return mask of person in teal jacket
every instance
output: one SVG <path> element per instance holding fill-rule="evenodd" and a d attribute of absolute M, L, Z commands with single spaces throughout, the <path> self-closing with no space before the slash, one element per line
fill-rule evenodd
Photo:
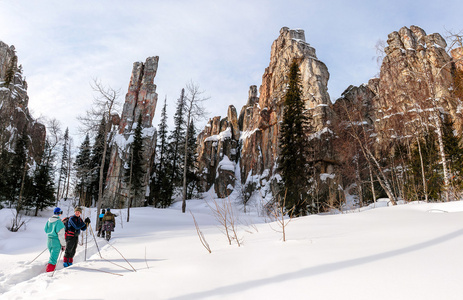
<path fill-rule="evenodd" d="M 48 237 L 47 242 L 47 246 L 49 250 L 50 254 L 50 259 L 45 272 L 51 272 L 55 270 L 56 265 L 60 251 L 64 251 L 66 243 L 65 240 L 65 227 L 63 223 L 60 218 L 63 212 L 59 207 L 54 209 L 54 214 L 47 222 L 44 229 Z"/>

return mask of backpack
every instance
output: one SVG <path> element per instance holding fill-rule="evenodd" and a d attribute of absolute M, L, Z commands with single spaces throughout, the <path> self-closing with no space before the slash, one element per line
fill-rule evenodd
<path fill-rule="evenodd" d="M 65 227 L 65 231 L 69 230 L 68 229 L 68 225 L 69 217 L 67 217 L 62 220 L 62 221 Z"/>

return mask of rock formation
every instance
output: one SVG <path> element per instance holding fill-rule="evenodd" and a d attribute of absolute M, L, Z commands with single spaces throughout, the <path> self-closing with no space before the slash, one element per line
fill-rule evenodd
<path fill-rule="evenodd" d="M 378 161 L 384 162 L 384 156 L 392 160 L 396 151 L 400 145 L 409 145 L 415 142 L 414 138 L 427 128 L 434 131 L 441 126 L 437 121 L 444 115 L 451 116 L 456 132 L 461 135 L 463 128 L 461 109 L 462 102 L 455 93 L 455 71 L 462 68 L 461 60 L 463 52 L 460 48 L 454 49 L 449 56 L 445 49 L 447 44 L 439 33 L 428 34 L 422 29 L 416 26 L 409 27 L 404 27 L 389 34 L 379 77 L 360 87 L 349 87 L 336 102 L 333 107 L 336 114 L 334 123 L 339 124 L 343 123 L 353 127 L 363 127 L 362 131 L 367 137 L 364 142 L 369 141 L 368 146 L 378 159 Z M 357 142 L 353 141 L 346 141 L 346 134 L 343 136 L 338 130 L 339 141 L 344 147 L 337 146 L 337 158 L 343 166 L 353 165 L 353 161 L 359 166 L 359 150 L 341 151 L 341 149 L 354 148 L 358 147 Z M 361 185 L 370 180 L 372 173 L 368 174 L 368 163 L 365 167 L 349 171 L 347 166 L 343 171 L 344 187 L 353 183 L 358 188 L 357 195 L 362 194 Z M 398 161 L 399 168 L 394 171 L 401 174 L 395 176 L 405 176 Z M 399 197 L 404 197 L 403 191 L 397 191 Z M 389 174 L 392 167 L 386 169 Z M 365 187 L 370 191 L 372 187 Z"/>
<path fill-rule="evenodd" d="M 404 27 L 397 32 L 395 31 L 388 35 L 388 45 L 385 49 L 386 55 L 382 63 L 378 85 L 378 95 L 375 108 L 378 120 L 377 131 L 381 139 L 389 139 L 388 132 L 385 128 L 391 128 L 399 114 L 429 110 L 445 109 L 457 123 L 457 127 L 461 130 L 461 117 L 457 113 L 458 102 L 453 101 L 452 89 L 453 83 L 453 59 L 445 50 L 447 44 L 440 34 L 436 33 L 427 35 L 424 30 L 416 26 L 410 26 L 410 28 Z M 403 134 L 410 132 L 412 128 L 404 128 Z"/>
<path fill-rule="evenodd" d="M 250 87 L 247 103 L 241 110 L 237 120 L 234 114 L 235 108 L 231 105 L 226 118 L 214 117 L 198 137 L 199 162 L 202 178 L 201 187 L 206 190 L 213 186 L 218 197 L 227 197 L 239 184 L 241 189 L 248 183 L 254 183 L 263 196 L 275 193 L 279 177 L 277 170 L 279 123 L 282 119 L 283 105 L 288 70 L 293 59 L 298 62 L 302 79 L 302 93 L 313 130 L 309 135 L 315 155 L 314 185 L 320 198 L 330 205 L 334 205 L 336 198 L 342 198 L 338 191 L 340 187 L 345 188 L 356 181 L 355 170 L 342 169 L 355 162 L 357 153 L 346 148 L 353 146 L 352 141 L 342 144 L 345 137 L 335 136 L 339 126 L 355 113 L 358 124 L 366 127 L 377 148 L 375 153 L 380 153 L 381 148 L 387 149 L 395 137 L 405 136 L 413 130 L 409 123 L 399 121 L 404 118 L 416 119 L 416 115 L 425 111 L 439 110 L 451 116 L 460 135 L 463 130 L 462 103 L 454 94 L 455 70 L 463 71 L 463 49 L 459 48 L 452 50 L 450 55 L 445 51 L 446 41 L 437 33 L 429 34 L 415 25 L 389 34 L 379 78 L 372 79 L 359 87 L 350 86 L 335 103 L 331 104 L 327 89 L 329 74 L 325 64 L 318 60 L 314 49 L 305 41 L 304 30 L 291 30 L 285 27 L 281 29 L 280 35 L 272 44 L 270 62 L 264 73 L 259 91 L 255 85 Z"/>
<path fill-rule="evenodd" d="M 11 152 L 14 149 L 17 138 L 24 132 L 30 137 L 29 154 L 37 163 L 43 151 L 45 143 L 46 134 L 46 130 L 45 126 L 34 119 L 29 112 L 28 106 L 29 98 L 27 94 L 27 83 L 23 77 L 21 67 L 18 67 L 14 46 L 10 46 L 0 41 L 0 137 L 0 145 L 2 149 L 6 149 Z M 6 83 L 7 72 L 13 75 L 9 84 Z"/>
<path fill-rule="evenodd" d="M 155 150 L 156 140 L 156 131 L 152 124 L 158 97 L 156 90 L 156 86 L 153 82 L 157 71 L 159 57 L 147 57 L 145 63 L 139 62 L 134 63 L 131 77 L 121 117 L 113 116 L 113 122 L 119 122 L 114 136 L 110 154 L 110 162 L 104 195 L 104 204 L 111 207 L 122 207 L 127 204 L 126 202 L 129 195 L 127 185 L 124 180 L 125 170 L 130 168 L 129 156 L 136 123 L 140 115 L 142 116 L 144 160 L 145 162 L 145 183 L 143 189 L 146 190 L 148 184 L 151 165 L 151 159 Z M 143 206 L 145 199 L 143 192 L 141 197 L 134 199 L 133 206 Z"/>
<path fill-rule="evenodd" d="M 264 73 L 258 95 L 256 86 L 251 86 L 247 103 L 242 109 L 237 120 L 234 106 L 229 106 L 227 117 L 222 120 L 218 116 L 211 120 L 206 128 L 198 137 L 199 151 L 199 163 L 203 178 L 202 187 L 207 189 L 214 183 L 215 190 L 219 197 L 226 197 L 234 187 L 234 181 L 238 180 L 243 185 L 252 181 L 266 193 L 276 188 L 279 177 L 276 171 L 278 154 L 279 122 L 282 118 L 283 108 L 283 98 L 285 93 L 287 76 L 290 64 L 293 60 L 297 61 L 300 67 L 302 90 L 302 97 L 311 120 L 312 134 L 325 131 L 331 115 L 330 100 L 327 90 L 327 85 L 329 74 L 325 64 L 317 59 L 315 49 L 306 42 L 304 31 L 299 29 L 292 30 L 285 27 L 280 30 L 280 36 L 272 43 L 270 62 Z M 232 164 L 236 167 L 239 163 L 239 170 L 233 169 Z M 224 158 L 225 162 L 221 163 Z"/>

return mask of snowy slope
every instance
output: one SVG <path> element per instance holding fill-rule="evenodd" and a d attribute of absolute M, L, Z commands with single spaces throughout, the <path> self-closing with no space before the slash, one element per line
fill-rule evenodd
<path fill-rule="evenodd" d="M 43 272 L 48 259 L 48 252 L 43 253 L 35 262 L 29 264 L 46 246 L 46 237 L 42 229 L 51 212 L 43 212 L 42 217 L 30 218 L 26 230 L 14 234 L 4 229 L 11 218 L 11 212 L 5 209 L 0 211 L 0 299 L 222 299 L 463 299 L 463 202 L 434 204 L 414 203 L 392 207 L 385 207 L 339 215 L 314 215 L 293 220 L 287 227 L 287 242 L 282 241 L 278 225 L 266 222 L 255 214 L 239 215 L 242 222 L 239 232 L 243 244 L 240 248 L 236 244 L 230 245 L 207 206 L 202 200 L 188 201 L 187 208 L 193 212 L 204 235 L 212 250 L 211 254 L 200 244 L 191 215 L 181 213 L 179 204 L 169 209 L 137 208 L 131 210 L 131 222 L 125 222 L 126 211 L 119 212 L 118 223 L 110 246 L 102 239 L 96 238 L 104 260 L 100 258 L 92 235 L 87 236 L 87 260 L 84 261 L 85 246 L 79 246 L 74 266 L 64 270 L 61 263 L 53 277 Z M 94 216 L 95 209 L 87 209 L 85 214 Z M 129 261 L 129 265 L 116 249 Z M 256 226 L 242 225 L 252 223 Z"/>

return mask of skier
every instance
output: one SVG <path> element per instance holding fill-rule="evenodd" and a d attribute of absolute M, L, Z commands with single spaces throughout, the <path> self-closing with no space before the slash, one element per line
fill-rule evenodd
<path fill-rule="evenodd" d="M 47 242 L 47 246 L 49 250 L 50 254 L 50 258 L 48 264 L 46 268 L 46 272 L 51 272 L 55 270 L 56 265 L 60 251 L 64 251 L 66 243 L 65 240 L 65 227 L 63 223 L 60 218 L 63 212 L 59 207 L 56 207 L 53 212 L 53 216 L 49 218 L 46 224 L 44 229 L 48 237 Z"/>
<path fill-rule="evenodd" d="M 115 215 L 110 212 L 110 208 L 109 207 L 106 211 L 105 215 L 104 215 L 102 220 L 103 222 L 103 231 L 107 232 L 106 233 L 106 240 L 109 241 L 111 237 L 111 232 L 114 231 L 115 225 Z"/>
<path fill-rule="evenodd" d="M 73 258 L 75 254 L 78 242 L 78 238 L 81 230 L 85 231 L 90 223 L 90 219 L 87 217 L 84 222 L 80 216 L 83 210 L 79 207 L 75 207 L 75 214 L 69 218 L 67 225 L 65 236 L 66 240 L 66 246 L 64 258 L 63 263 L 64 267 L 72 266 L 73 262 Z"/>
<path fill-rule="evenodd" d="M 100 234 L 104 239 L 105 237 L 105 233 L 106 232 L 102 231 L 103 224 L 103 220 L 102 222 L 103 217 L 105 214 L 105 209 L 102 209 L 102 211 L 100 215 L 99 214 L 99 219 L 98 232 L 97 236 L 100 237 Z"/>

